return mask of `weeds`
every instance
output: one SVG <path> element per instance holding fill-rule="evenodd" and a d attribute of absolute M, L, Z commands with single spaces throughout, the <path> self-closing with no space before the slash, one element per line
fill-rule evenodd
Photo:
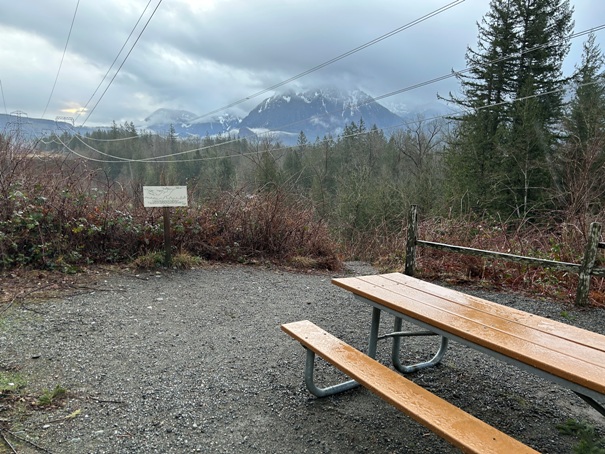
<path fill-rule="evenodd" d="M 579 442 L 577 446 L 573 448 L 575 454 L 605 454 L 605 438 L 601 437 L 590 424 L 570 419 L 563 424 L 558 425 L 557 428 L 561 434 L 574 436 L 578 438 Z"/>
<path fill-rule="evenodd" d="M 54 389 L 50 390 L 45 389 L 39 397 L 37 403 L 40 406 L 50 406 L 54 404 L 67 396 L 67 390 L 63 387 L 57 384 Z"/>
<path fill-rule="evenodd" d="M 6 371 L 0 371 L 0 396 L 10 393 L 12 393 L 23 387 L 26 383 L 23 377 L 19 373 Z"/>
<path fill-rule="evenodd" d="M 138 267 L 152 269 L 163 266 L 163 226 L 162 209 L 143 208 L 140 191 L 119 184 L 103 171 L 60 154 L 43 157 L 5 137 L 0 143 L 0 208 L 0 271 L 20 268 L 54 270 L 64 273 L 76 273 L 93 264 L 133 263 Z M 222 192 L 203 203 L 190 194 L 190 206 L 171 210 L 173 261 L 175 267 L 184 269 L 194 267 L 202 260 L 242 263 L 272 262 L 302 268 L 337 270 L 341 268 L 341 257 L 372 262 L 383 271 L 404 269 L 406 226 L 396 227 L 400 220 L 386 220 L 370 229 L 353 230 L 337 244 L 332 232 L 343 230 L 337 225 L 328 226 L 307 199 L 278 188 L 251 193 L 243 191 Z M 584 229 L 570 223 L 537 226 L 526 222 L 512 222 L 472 213 L 465 216 L 423 219 L 419 224 L 420 239 L 566 262 L 580 263 L 585 242 Z M 478 282 L 485 287 L 510 289 L 561 300 L 573 301 L 578 275 L 498 260 L 490 260 L 418 247 L 418 275 L 427 279 L 438 278 L 455 283 Z M 605 278 L 592 278 L 590 300 L 594 305 L 605 305 Z"/>
<path fill-rule="evenodd" d="M 536 226 L 525 223 L 520 227 L 510 223 L 503 223 L 496 219 L 485 216 L 470 215 L 462 218 L 434 218 L 422 220 L 419 224 L 419 239 L 511 254 L 580 264 L 584 251 L 585 239 L 580 230 L 567 224 L 558 224 L 550 226 Z M 441 279 L 457 285 L 472 284 L 497 290 L 506 289 L 568 302 L 573 302 L 578 279 L 577 274 L 497 259 L 489 259 L 418 246 L 416 253 L 418 276 L 428 279 Z M 404 228 L 397 239 L 387 240 L 393 247 L 380 250 L 382 255 L 374 260 L 382 270 L 402 271 L 405 263 L 405 243 L 406 233 Z M 605 305 L 604 279 L 592 277 L 590 300 L 593 305 Z"/>
<path fill-rule="evenodd" d="M 134 267 L 142 269 L 155 269 L 165 267 L 165 253 L 161 252 L 150 252 L 148 253 L 136 258 L 132 263 Z M 205 262 L 203 259 L 199 257 L 193 256 L 186 252 L 184 253 L 177 253 L 172 258 L 172 267 L 175 269 L 191 269 L 201 265 Z"/>
<path fill-rule="evenodd" d="M 138 196 L 109 178 L 104 172 L 87 164 L 60 154 L 42 157 L 20 144 L 8 139 L 0 141 L 0 200 L 4 201 L 0 207 L 0 269 L 33 268 L 73 273 L 88 265 L 99 263 L 128 263 L 138 258 L 143 267 L 156 267 L 163 247 L 163 210 L 144 208 Z M 183 253 L 181 262 L 175 253 L 175 266 L 190 267 L 199 259 L 244 262 L 263 260 L 286 262 L 292 257 L 309 257 L 318 268 L 335 270 L 341 267 L 336 245 L 330 237 L 327 226 L 302 199 L 278 189 L 250 194 L 243 191 L 225 193 L 202 205 L 191 197 L 191 207 L 174 209 L 171 214 L 172 242 L 175 250 Z"/>

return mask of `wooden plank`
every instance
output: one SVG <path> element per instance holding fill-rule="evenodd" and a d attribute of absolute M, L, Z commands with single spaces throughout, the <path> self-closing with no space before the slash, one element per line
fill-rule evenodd
<path fill-rule="evenodd" d="M 334 283 L 355 293 L 401 313 L 476 344 L 596 391 L 605 394 L 605 356 L 602 351 L 557 338 L 506 319 L 488 315 L 471 307 L 456 305 L 446 299 L 418 291 L 412 287 L 388 279 L 387 275 L 356 278 L 335 279 Z M 588 362 L 579 352 L 589 357 Z M 404 279 L 413 279 L 406 275 Z M 571 356 L 568 351 L 574 352 Z M 553 349 L 553 345 L 559 350 Z"/>
<path fill-rule="evenodd" d="M 429 294 L 444 298 L 462 305 L 470 306 L 487 313 L 491 313 L 499 316 L 525 325 L 530 328 L 538 330 L 583 345 L 605 352 L 605 336 L 594 332 L 556 321 L 480 298 L 465 294 L 461 292 L 417 279 L 412 279 L 400 273 L 389 273 L 381 276 L 407 286 L 415 288 Z"/>
<path fill-rule="evenodd" d="M 575 263 L 561 262 L 551 260 L 528 257 L 511 254 L 478 249 L 422 240 L 417 240 L 415 244 L 442 250 L 445 250 L 469 255 L 480 256 L 489 259 L 498 259 L 531 265 L 578 273 L 580 270 L 580 265 Z"/>
<path fill-rule="evenodd" d="M 465 452 L 474 453 L 535 453 L 536 451 L 428 391 L 338 339 L 307 320 L 283 325 L 281 329 L 346 374 L 401 411 Z"/>
<path fill-rule="evenodd" d="M 495 317 L 468 307 L 457 307 L 445 299 L 422 293 L 413 288 L 390 282 L 382 276 L 373 276 L 366 278 L 372 281 L 363 283 L 369 285 L 374 295 L 381 295 L 381 299 L 387 301 L 384 305 L 400 311 L 412 317 L 492 350 L 593 389 L 605 389 L 603 378 L 605 374 L 605 355 L 602 351 L 574 343 L 521 325 L 502 318 Z"/>
<path fill-rule="evenodd" d="M 572 351 L 579 351 L 578 356 L 595 355 L 596 366 L 605 364 L 605 345 L 605 336 L 589 331 L 505 306 L 422 281 L 397 273 L 383 275 L 363 277 L 359 278 L 360 287 L 367 286 L 366 292 L 372 292 L 375 287 L 386 288 L 402 297 L 408 297 L 422 304 L 429 304 L 457 315 L 463 314 L 467 317 L 498 330 L 505 330 L 509 328 L 509 334 L 520 335 L 525 332 L 531 337 L 527 339 L 533 342 L 542 338 L 546 346 L 563 345 L 565 350 L 561 351 L 568 354 Z M 535 331 L 543 332 L 545 336 L 536 338 Z"/>

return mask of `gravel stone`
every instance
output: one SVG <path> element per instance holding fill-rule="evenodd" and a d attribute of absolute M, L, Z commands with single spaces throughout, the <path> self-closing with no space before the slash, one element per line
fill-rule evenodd
<path fill-rule="evenodd" d="M 37 411 L 14 427 L 18 434 L 55 453 L 408 453 L 454 453 L 458 450 L 363 388 L 320 400 L 310 395 L 303 384 L 304 349 L 279 329 L 282 323 L 308 319 L 357 348 L 365 350 L 372 309 L 330 283 L 331 275 L 292 272 L 269 268 L 220 265 L 182 272 L 170 271 L 137 276 L 124 274 L 110 275 L 95 292 L 11 308 L 0 323 L 0 367 L 18 367 L 28 383 L 28 391 L 54 388 L 58 384 L 69 390 L 66 405 L 51 412 Z M 556 426 L 571 418 L 587 421 L 605 436 L 605 419 L 570 391 L 453 342 L 441 365 L 409 375 L 413 381 L 543 453 L 571 453 L 578 440 L 558 432 Z M 605 334 L 605 310 L 597 309 L 580 310 L 558 303 L 529 299 L 516 294 L 480 292 L 462 289 L 486 299 Z M 405 360 L 416 362 L 430 357 L 438 345 L 436 338 L 417 337 L 402 341 Z M 320 385 L 334 384 L 345 377 L 320 360 L 316 377 Z M 348 275 L 377 273 L 369 265 L 348 262 Z M 389 363 L 389 344 L 379 343 L 378 360 Z M 392 317 L 384 315 L 380 332 L 385 332 L 392 326 Z M 79 410 L 75 418 L 64 418 Z"/>

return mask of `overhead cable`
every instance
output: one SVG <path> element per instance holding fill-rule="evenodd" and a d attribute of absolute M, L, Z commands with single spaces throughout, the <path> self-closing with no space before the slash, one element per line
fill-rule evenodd
<path fill-rule="evenodd" d="M 372 97 L 366 101 L 358 103 L 351 107 L 358 107 L 406 92 L 442 81 L 450 78 L 460 76 L 472 70 L 472 66 L 457 71 L 453 70 L 449 73 L 396 90 L 376 97 Z M 122 138 L 110 139 L 102 139 L 83 136 L 76 132 L 74 134 L 86 140 L 102 142 L 116 142 L 137 139 L 141 137 L 138 135 Z M 604 24 L 569 35 L 568 39 L 573 39 L 605 29 L 605 24 Z M 283 128 L 292 126 L 299 123 L 302 123 L 318 115 L 292 122 L 262 133 L 258 133 L 257 136 L 268 135 L 277 132 Z M 520 56 L 553 45 L 551 42 L 546 44 L 538 45 L 523 51 Z M 515 57 L 518 55 L 510 55 L 501 57 L 488 62 L 492 64 L 504 61 Z M 203 150 L 198 148 L 175 153 L 172 155 L 180 155 Z M 221 145 L 228 144 L 237 141 L 237 138 L 230 141 L 221 143 Z M 329 111 L 321 114 L 321 116 L 328 115 L 335 112 Z"/>
<path fill-rule="evenodd" d="M 356 104 L 355 108 L 405 92 L 438 82 L 453 77 L 461 75 L 470 71 L 473 67 L 468 67 L 458 71 L 452 71 L 444 75 L 393 91 L 367 100 Z M 227 145 L 238 141 L 240 138 L 234 138 L 217 145 L 211 145 L 199 148 L 172 153 L 166 155 L 141 159 L 136 162 L 149 162 L 161 159 L 184 155 L 209 149 Z M 127 158 L 118 157 L 100 151 L 86 143 L 82 139 L 94 141 L 107 142 L 130 140 L 140 138 L 138 135 L 124 138 L 110 139 L 97 139 L 83 136 L 77 133 L 73 134 L 88 148 L 98 153 L 109 157 L 113 157 L 117 160 L 127 160 Z M 271 130 L 256 134 L 256 138 L 273 134 L 284 128 L 307 121 L 310 117 L 305 119 L 299 120 L 283 125 Z M 574 39 L 593 32 L 605 29 L 605 24 L 569 35 L 568 39 Z M 522 52 L 521 55 L 536 51 L 553 44 L 549 43 L 530 48 Z M 518 55 L 510 55 L 501 57 L 488 62 L 492 64 L 507 60 L 515 57 Z M 326 112 L 320 115 L 328 115 L 334 112 Z M 394 127 L 400 127 L 403 125 L 397 125 Z M 382 129 L 393 129 L 391 127 Z M 174 162 L 184 162 L 182 161 L 171 161 Z"/>
<path fill-rule="evenodd" d="M 113 67 L 127 44 L 151 3 L 152 0 L 149 0 L 143 11 L 136 22 L 130 33 L 124 42 L 121 48 L 111 64 L 107 71 L 98 85 L 89 99 L 86 103 L 78 113 L 74 121 L 78 119 L 82 112 L 85 111 L 91 101 L 107 77 L 109 73 Z"/>
<path fill-rule="evenodd" d="M 48 100 L 41 117 L 43 119 L 45 115 L 50 103 L 53 96 L 62 66 L 66 52 L 68 44 L 69 43 L 72 31 L 79 5 L 80 0 L 78 0 L 75 9 L 74 13 L 67 38 L 61 59 L 60 63 Z"/>
<path fill-rule="evenodd" d="M 166 163 L 174 163 L 208 161 L 213 160 L 255 155 L 263 153 L 267 150 L 262 150 L 246 153 L 239 153 L 231 155 L 215 156 L 201 158 L 181 159 L 177 160 L 164 158 L 173 157 L 182 153 L 177 153 L 161 156 L 139 159 L 131 159 L 112 156 L 112 160 L 105 160 L 88 157 L 77 152 L 64 143 L 58 136 L 54 136 L 66 150 L 86 160 L 102 163 L 147 163 L 151 164 Z M 471 109 L 467 109 L 467 112 L 461 112 L 408 121 L 382 129 L 383 130 L 397 129 L 415 124 L 443 119 L 450 119 L 456 116 L 461 116 L 471 111 L 480 111 L 504 105 L 561 92 L 565 91 L 567 88 L 560 88 L 537 94 L 530 95 L 512 100 L 481 106 Z M 239 138 L 228 142 L 199 148 L 195 150 L 188 150 L 187 152 L 206 150 L 219 147 L 223 145 L 241 140 Z M 372 130 L 369 131 L 357 132 L 345 135 L 339 137 L 343 139 L 371 134 Z M 284 151 L 298 149 L 299 145 L 280 147 L 271 149 L 271 151 Z M 589 86 L 600 82 L 599 80 L 576 85 L 578 87 Z M 91 147 L 88 147 L 99 153 L 110 156 Z M 325 142 L 325 139 L 319 142 Z"/>
<path fill-rule="evenodd" d="M 280 87 L 347 57 L 403 31 L 466 1 L 464 0 L 456 0 L 438 9 L 392 31 L 340 55 L 320 64 L 287 79 L 227 105 L 196 117 L 192 121 L 212 115 L 223 111 Z"/>
<path fill-rule="evenodd" d="M 91 110 L 88 114 L 86 118 L 80 126 L 81 128 L 86 123 L 106 93 L 125 63 L 144 32 L 152 19 L 163 0 L 159 0 L 155 8 L 141 31 L 127 54 L 114 75 L 101 95 Z"/>
<path fill-rule="evenodd" d="M 0 78 L 0 92 L 2 96 L 5 113 L 7 116 L 8 114 L 8 113 L 6 105 L 4 93 L 1 80 Z"/>

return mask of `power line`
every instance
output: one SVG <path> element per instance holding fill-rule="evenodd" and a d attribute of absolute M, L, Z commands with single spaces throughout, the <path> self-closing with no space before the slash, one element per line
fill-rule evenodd
<path fill-rule="evenodd" d="M 76 6 L 72 20 L 67 38 L 61 59 L 60 63 L 49 98 L 42 114 L 41 118 L 43 118 L 48 108 L 55 90 L 56 86 L 62 66 L 70 38 L 75 20 L 79 5 L 80 0 L 78 0 Z"/>
<path fill-rule="evenodd" d="M 461 75 L 470 71 L 473 67 L 472 66 L 458 71 L 451 71 L 450 73 L 425 81 L 406 87 L 390 92 L 374 98 L 376 101 L 419 88 L 457 76 Z M 605 29 L 605 24 L 570 35 L 569 37 L 563 38 L 571 40 L 590 33 L 604 29 Z M 521 52 L 522 55 L 542 49 L 553 45 L 551 42 L 546 44 L 538 45 Z M 516 57 L 516 55 L 499 57 L 491 61 L 488 63 L 493 64 L 508 60 Z"/>
<path fill-rule="evenodd" d="M 159 159 L 173 157 L 222 146 L 239 141 L 241 138 L 235 138 L 218 144 L 169 154 L 161 156 L 140 159 L 132 161 L 127 158 L 123 158 L 114 156 L 96 149 L 83 141 L 82 139 L 106 142 L 130 140 L 140 138 L 140 135 L 125 138 L 111 139 L 96 139 L 82 136 L 77 133 L 73 134 L 88 148 L 101 154 L 115 159 L 109 162 L 123 161 L 138 162 L 189 162 L 186 160 L 172 161 L 156 161 Z M 438 82 L 470 71 L 473 67 L 468 67 L 462 70 L 454 71 L 447 74 L 387 93 L 355 105 L 356 108 L 370 103 L 408 91 Z M 572 34 L 565 39 L 573 39 L 605 28 L 605 24 Z M 532 52 L 553 45 L 552 42 L 525 50 L 521 55 Z M 514 58 L 518 55 L 508 55 L 493 60 L 489 63 L 497 63 L 509 59 Z M 311 117 L 280 126 L 279 128 L 285 128 L 308 120 Z M 255 135 L 258 137 L 275 133 L 281 129 L 275 129 L 261 133 Z M 396 126 L 382 129 L 392 129 L 407 125 L 407 122 Z M 429 119 L 445 118 L 450 117 L 454 114 L 450 114 Z M 528 98 L 519 98 L 518 101 L 531 98 L 533 95 Z M 320 115 L 327 115 L 334 112 L 326 112 Z M 540 96 L 551 93 L 552 92 L 539 94 Z M 491 105 L 488 107 L 494 107 L 497 105 Z M 504 103 L 511 102 L 506 100 Z M 564 87 L 561 91 L 565 91 Z"/>
<path fill-rule="evenodd" d="M 446 74 L 393 91 L 374 97 L 367 101 L 355 104 L 353 107 L 358 107 L 416 89 L 436 83 L 450 78 L 459 76 L 470 71 L 473 67 L 469 67 L 456 71 L 453 70 Z M 89 137 L 85 137 L 75 131 L 74 135 L 78 135 L 87 140 L 101 142 L 117 142 L 129 140 L 139 139 L 142 137 L 138 135 L 128 137 L 112 139 L 104 139 Z M 564 39 L 573 39 L 605 29 L 605 24 L 604 24 L 575 33 Z M 255 134 L 258 136 L 278 132 L 280 129 L 304 122 L 318 115 L 316 115 L 280 126 L 276 129 L 263 133 Z M 553 45 L 551 42 L 546 44 L 540 45 L 527 49 L 520 54 L 523 55 Z M 495 59 L 489 62 L 492 64 L 507 60 L 516 57 L 516 55 L 510 56 L 510 55 Z M 183 152 L 178 153 L 183 154 L 190 152 L 200 151 L 200 149 L 194 149 Z M 328 115 L 334 111 L 329 111 L 321 114 L 321 116 Z"/>
<path fill-rule="evenodd" d="M 190 121 L 193 121 L 217 113 L 229 108 L 237 105 L 280 87 L 329 65 L 373 45 L 424 21 L 466 1 L 464 0 L 456 0 L 411 22 L 355 48 L 303 72 L 279 83 L 271 86 L 253 94 L 232 103 L 228 105 L 196 117 Z M 131 138 L 111 139 L 91 139 L 94 140 L 103 141 L 126 140 L 135 139 L 139 136 L 132 136 Z M 100 99 L 88 115 L 86 119 L 80 126 L 81 127 L 84 125 L 96 107 Z M 110 83 L 101 97 L 103 96 L 115 78 L 117 71 L 116 73 L 110 82 Z M 159 5 L 159 2 L 156 9 Z"/>
<path fill-rule="evenodd" d="M 89 99 L 84 106 L 76 116 L 75 120 L 77 120 L 83 111 L 85 111 L 91 101 L 107 77 L 109 73 L 115 64 L 134 32 L 144 15 L 152 1 L 153 0 L 149 0 L 143 11 L 139 17 L 127 38 L 105 74 L 100 82 Z"/>
<path fill-rule="evenodd" d="M 148 19 L 140 33 L 122 62 L 116 72 L 103 92 L 89 113 L 84 121 L 80 126 L 81 127 L 86 123 L 106 93 L 125 63 L 144 32 L 158 9 L 163 0 L 159 0 L 158 3 Z"/>
<path fill-rule="evenodd" d="M 438 9 L 392 31 L 327 61 L 311 68 L 285 80 L 225 106 L 196 117 L 192 121 L 209 116 L 235 106 L 280 87 L 347 57 L 362 50 L 416 25 L 453 7 L 465 1 L 466 0 L 456 0 Z"/>
<path fill-rule="evenodd" d="M 458 71 L 451 71 L 450 73 L 396 90 L 370 99 L 364 102 L 356 104 L 355 107 L 359 107 L 383 99 L 399 94 L 419 88 L 454 77 L 455 77 L 470 71 L 473 67 L 468 67 Z M 605 28 L 605 24 L 570 35 L 567 39 L 574 39 L 579 37 Z M 544 44 L 528 49 L 521 53 L 522 55 L 539 50 L 553 44 Z M 516 55 L 504 56 L 491 61 L 492 64 L 516 57 Z M 313 116 L 305 119 L 299 120 L 285 125 L 281 125 L 280 128 L 288 127 L 308 120 Z M 275 129 L 257 135 L 267 135 L 279 131 L 279 129 Z M 176 153 L 173 155 L 185 154 L 201 150 L 198 149 Z M 328 115 L 334 112 L 325 112 L 320 116 Z"/>
<path fill-rule="evenodd" d="M 2 96 L 4 108 L 6 115 L 8 115 L 8 113 L 5 100 L 4 91 L 3 91 L 1 79 L 0 80 L 0 92 Z"/>
<path fill-rule="evenodd" d="M 148 164 L 169 163 L 196 162 L 255 155 L 263 153 L 268 150 L 260 150 L 252 152 L 229 155 L 187 159 L 169 160 L 163 158 L 179 155 L 186 152 L 176 153 L 162 156 L 140 159 L 121 158 L 106 154 L 89 146 L 88 147 L 101 154 L 115 158 L 110 160 L 104 160 L 88 157 L 77 152 L 64 143 L 58 136 L 53 137 L 67 150 L 80 157 L 86 160 L 102 163 L 150 163 Z M 467 110 L 479 111 L 517 102 L 565 91 L 567 88 L 561 88 L 542 93 L 530 95 L 512 100 L 504 101 L 498 103 L 482 106 Z M 395 129 L 423 122 L 428 122 L 443 119 L 451 119 L 452 117 L 465 115 L 465 112 L 458 112 L 453 114 L 449 114 L 408 121 L 381 130 L 386 130 Z M 202 151 L 218 147 L 241 140 L 239 138 L 231 141 L 199 148 L 195 150 L 188 150 L 186 153 L 197 151 Z M 374 131 L 369 131 L 352 133 L 347 135 L 340 136 L 341 139 L 356 137 L 370 134 Z M 274 148 L 269 151 L 284 151 L 298 149 L 300 145 L 293 145 L 284 147 Z M 600 82 L 598 80 L 577 85 L 577 87 L 589 86 Z"/>

